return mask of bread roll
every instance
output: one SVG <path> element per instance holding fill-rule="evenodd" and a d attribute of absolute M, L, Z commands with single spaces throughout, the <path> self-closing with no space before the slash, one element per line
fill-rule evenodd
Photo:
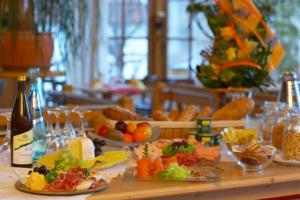
<path fill-rule="evenodd" d="M 244 97 L 232 101 L 224 106 L 220 109 L 215 112 L 212 117 L 214 121 L 215 120 L 239 120 L 243 118 L 248 114 L 251 113 L 254 108 L 255 104 L 254 100 Z"/>
<path fill-rule="evenodd" d="M 149 119 L 139 115 L 125 108 L 119 107 L 120 106 L 115 106 L 113 107 L 109 107 L 103 110 L 103 112 L 104 116 L 110 119 L 120 121 L 124 121 L 128 120 L 135 121 L 149 120 Z"/>

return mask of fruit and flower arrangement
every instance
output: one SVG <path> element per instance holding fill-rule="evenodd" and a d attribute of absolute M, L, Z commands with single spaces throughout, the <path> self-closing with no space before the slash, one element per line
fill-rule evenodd
<path fill-rule="evenodd" d="M 212 47 L 202 50 L 201 54 L 205 61 L 201 64 L 197 66 L 197 76 L 203 85 L 210 88 L 247 87 L 245 88 L 268 86 L 273 82 L 268 74 L 279 64 L 284 55 L 284 50 L 274 34 L 269 27 L 266 20 L 268 20 L 268 11 L 262 6 L 253 3 L 252 0 L 215 0 L 213 1 L 206 1 L 199 3 L 193 3 L 188 6 L 188 11 L 193 14 L 202 13 L 206 16 L 207 22 L 212 34 L 208 33 L 203 27 L 200 21 L 198 21 L 199 27 L 212 41 Z"/>
<path fill-rule="evenodd" d="M 99 136 L 101 136 L 108 139 L 115 140 L 121 142 L 127 143 L 144 142 L 148 141 L 152 136 L 153 134 L 152 128 L 150 124 L 146 122 L 140 122 L 138 123 L 133 121 L 127 122 L 121 121 L 117 121 L 114 126 L 113 126 L 109 124 L 103 125 L 98 129 L 97 134 Z"/>
<path fill-rule="evenodd" d="M 29 171 L 27 176 L 23 179 L 21 181 L 28 189 L 36 191 L 61 192 L 68 192 L 92 189 L 100 187 L 105 181 L 102 180 L 102 176 L 100 170 L 118 164 L 127 160 L 129 156 L 129 153 L 125 151 L 111 151 L 103 152 L 102 148 L 106 143 L 102 140 L 97 139 L 92 140 L 86 137 L 79 137 L 69 142 L 67 147 L 64 148 L 46 155 L 37 160 L 37 164 L 38 166 Z"/>
<path fill-rule="evenodd" d="M 202 180 L 207 179 L 216 180 L 220 172 L 214 167 L 210 168 L 204 167 L 202 168 L 196 167 L 196 164 L 202 160 L 210 161 L 211 164 L 216 162 L 220 157 L 220 147 L 205 147 L 198 143 L 194 144 L 185 140 L 176 139 L 174 140 L 165 140 L 161 139 L 153 142 L 145 144 L 135 148 L 134 152 L 137 164 L 136 170 L 138 179 L 149 180 L 153 179 L 176 180 Z"/>

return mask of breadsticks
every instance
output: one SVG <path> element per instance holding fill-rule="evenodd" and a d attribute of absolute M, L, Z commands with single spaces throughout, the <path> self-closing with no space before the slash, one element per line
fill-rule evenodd
<path fill-rule="evenodd" d="M 200 110 L 201 111 L 197 113 L 195 118 L 200 117 L 210 117 L 212 114 L 213 113 L 211 107 L 207 106 L 203 108 Z"/>
<path fill-rule="evenodd" d="M 174 109 L 170 110 L 170 111 L 168 115 L 168 116 L 172 121 L 176 121 L 179 117 L 180 114 L 178 110 Z"/>
<path fill-rule="evenodd" d="M 186 107 L 180 115 L 178 119 L 178 121 L 189 121 L 193 120 L 194 117 L 197 112 L 197 107 L 194 105 L 190 105 Z"/>
<path fill-rule="evenodd" d="M 152 112 L 152 116 L 151 117 L 156 121 L 172 121 L 163 111 L 157 110 Z"/>

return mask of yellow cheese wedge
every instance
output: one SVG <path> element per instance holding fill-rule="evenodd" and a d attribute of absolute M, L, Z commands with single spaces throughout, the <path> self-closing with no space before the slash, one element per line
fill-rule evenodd
<path fill-rule="evenodd" d="M 72 154 L 73 156 L 82 160 L 85 161 L 91 160 L 95 158 L 94 152 L 95 148 L 93 143 L 91 139 L 87 138 L 80 137 L 70 141 L 67 148 Z"/>

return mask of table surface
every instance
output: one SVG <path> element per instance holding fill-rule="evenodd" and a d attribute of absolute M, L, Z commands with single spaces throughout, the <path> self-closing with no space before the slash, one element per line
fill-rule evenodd
<path fill-rule="evenodd" d="M 26 71 L 1 71 L 0 74 L 0 78 L 15 78 L 22 75 L 28 75 L 28 72 Z M 42 77 L 52 77 L 61 76 L 65 76 L 66 73 L 63 71 L 45 71 L 41 70 L 40 75 Z"/>
<path fill-rule="evenodd" d="M 300 181 L 300 167 L 285 166 L 273 164 L 262 173 L 249 173 L 243 172 L 234 162 L 222 162 L 221 165 L 225 172 L 222 176 L 222 181 L 214 183 L 195 183 L 173 182 L 145 181 L 125 181 L 120 177 L 112 181 L 107 190 L 93 194 L 86 199 L 91 200 L 99 200 L 106 199 L 104 200 L 117 199 L 136 199 L 165 197 L 185 195 L 194 193 L 198 193 L 214 192 L 222 190 L 235 190 L 244 188 L 248 188 L 260 186 L 265 186 L 270 187 L 270 185 L 281 184 L 286 184 L 290 182 Z M 298 192 L 300 193 L 298 190 L 294 190 L 294 194 Z M 266 194 L 263 198 L 269 197 Z M 256 193 L 253 189 L 252 192 Z"/>
<path fill-rule="evenodd" d="M 244 173 L 234 162 L 225 161 L 220 163 L 220 165 L 225 171 L 222 175 L 222 181 L 213 183 L 199 183 L 175 182 L 153 181 L 126 181 L 121 177 L 113 179 L 106 190 L 88 195 L 81 195 L 69 197 L 55 197 L 55 199 L 71 199 L 82 200 L 80 199 L 95 200 L 138 199 L 192 199 L 187 195 L 197 195 L 193 197 L 204 199 L 217 199 L 217 193 L 224 191 L 221 195 L 223 195 L 221 199 L 240 199 L 243 195 L 243 200 L 248 199 L 253 199 L 298 194 L 300 187 L 300 167 L 285 166 L 273 164 L 262 173 Z M 15 178 L 10 178 L 4 183 L 5 176 L 10 176 L 7 172 L 7 168 L 0 167 L 0 177 L 2 177 L 0 183 L 0 195 L 1 199 L 26 199 L 30 200 L 41 199 L 53 199 L 53 197 L 28 194 L 17 191 L 14 187 L 14 181 L 18 180 Z M 249 192 L 244 196 L 246 190 Z M 214 196 L 207 197 L 207 194 Z"/>

